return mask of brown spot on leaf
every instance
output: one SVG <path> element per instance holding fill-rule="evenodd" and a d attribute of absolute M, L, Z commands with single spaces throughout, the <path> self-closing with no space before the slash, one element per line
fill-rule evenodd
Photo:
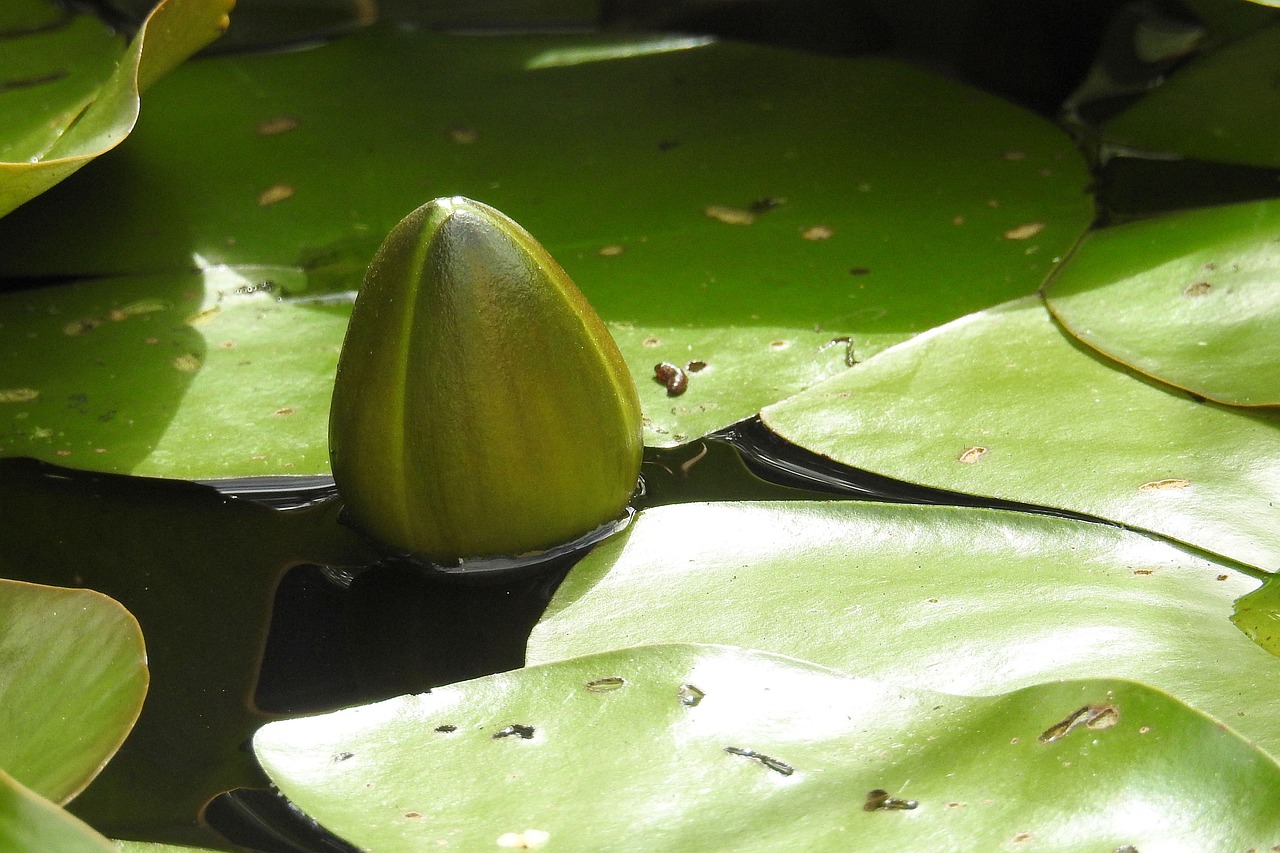
<path fill-rule="evenodd" d="M 1139 491 L 1152 491 L 1175 490 L 1187 488 L 1191 485 L 1190 481 L 1178 478 L 1168 478 L 1163 480 L 1152 481 L 1144 483 L 1138 487 Z"/>
<path fill-rule="evenodd" d="M 1154 570 L 1150 569 L 1135 569 L 1133 572 L 1134 575 L 1145 576 L 1149 576 L 1155 574 Z"/>
<path fill-rule="evenodd" d="M 274 414 L 282 416 L 289 415 L 293 414 L 296 410 L 292 407 L 282 407 L 274 412 Z"/>
<path fill-rule="evenodd" d="M 1105 704 L 1103 705 L 1086 705 L 1073 712 L 1064 719 L 1045 730 L 1038 738 L 1039 743 L 1050 743 L 1064 738 L 1079 726 L 1083 725 L 1090 729 L 1098 730 L 1113 727 L 1119 721 L 1119 710 L 1113 705 Z"/>
<path fill-rule="evenodd" d="M 957 461 L 966 464 L 977 464 L 989 451 L 988 447 L 980 446 L 971 446 L 963 451 L 957 458 Z"/>
<path fill-rule="evenodd" d="M 288 199 L 295 195 L 295 189 L 292 185 L 284 184 L 276 184 L 261 192 L 257 199 L 258 205 L 263 207 L 272 205 Z"/>
<path fill-rule="evenodd" d="M 746 210 L 720 205 L 712 205 L 704 208 L 704 215 L 726 224 L 737 225 L 751 225 L 755 220 L 755 215 Z"/>
<path fill-rule="evenodd" d="M 645 338 L 642 342 L 642 346 L 649 348 L 657 347 L 661 344 L 661 340 L 653 336 Z"/>
<path fill-rule="evenodd" d="M 458 124 L 450 127 L 447 132 L 450 140 L 457 144 L 466 145 L 476 142 L 478 138 L 478 131 L 474 126 Z"/>
<path fill-rule="evenodd" d="M 185 373 L 192 374 L 198 371 L 201 365 L 200 359 L 196 354 L 190 353 L 186 353 L 175 357 L 172 361 L 172 366 L 181 372 Z"/>
<path fill-rule="evenodd" d="M 1213 286 L 1211 282 L 1202 280 L 1188 285 L 1182 292 L 1184 297 L 1193 298 L 1202 297 L 1209 294 Z"/>
<path fill-rule="evenodd" d="M 21 403 L 30 402 L 38 398 L 40 393 L 38 390 L 29 388 L 11 388 L 9 389 L 0 389 L 0 403 Z"/>
<path fill-rule="evenodd" d="M 598 255 L 606 257 L 613 257 L 622 254 L 624 251 L 624 246 L 617 244 L 611 244 L 603 247 L 598 250 Z"/>
<path fill-rule="evenodd" d="M 1015 240 L 1024 240 L 1035 236 L 1041 232 L 1045 227 L 1045 223 L 1041 222 L 1032 222 L 1023 224 L 1005 231 L 1003 235 L 1006 239 Z"/>
<path fill-rule="evenodd" d="M 700 372 L 708 367 L 708 363 L 702 360 L 690 360 L 685 366 L 686 372 L 693 373 Z"/>
<path fill-rule="evenodd" d="M 808 241 L 821 241 L 826 240 L 833 236 L 835 232 L 832 227 L 825 225 L 815 225 L 805 229 L 801 233 L 802 238 Z"/>
<path fill-rule="evenodd" d="M 300 125 L 300 121 L 295 116 L 282 115 L 263 120 L 256 127 L 256 132 L 263 136 L 272 136 L 281 134 L 295 129 Z"/>

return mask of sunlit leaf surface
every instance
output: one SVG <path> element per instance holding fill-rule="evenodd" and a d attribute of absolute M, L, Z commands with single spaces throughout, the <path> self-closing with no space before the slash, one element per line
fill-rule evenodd
<path fill-rule="evenodd" d="M 1046 302 L 1056 318 L 1074 335 L 1101 352 L 1158 379 L 1219 402 L 1247 406 L 1280 405 L 1280 244 L 1280 202 L 1259 203 L 1196 210 L 1093 232 L 1056 272 L 1046 290 Z"/>
<path fill-rule="evenodd" d="M 0 274 L 24 275 L 176 272 L 222 264 L 304 267 L 314 290 L 354 290 L 376 246 L 398 219 L 432 197 L 461 194 L 497 207 L 528 229 L 559 261 L 612 328 L 639 381 L 651 445 L 669 445 L 727 425 L 909 336 L 973 310 L 1034 290 L 1093 217 L 1084 162 L 1066 135 L 1037 117 L 983 93 L 897 62 L 817 56 L 683 36 L 445 36 L 407 28 L 376 27 L 313 49 L 266 55 L 219 57 L 186 65 L 147 98 L 159 100 L 128 146 L 65 188 L 0 222 Z M 653 378 L 660 362 L 709 364 L 677 398 Z M 66 234 L 75 233 L 75 252 L 65 251 Z"/>
<path fill-rule="evenodd" d="M 895 684 L 962 694 L 993 694 L 1062 678 L 1128 678 L 1151 684 L 1227 721 L 1274 754 L 1280 752 L 1280 721 L 1274 711 L 1280 662 L 1253 643 L 1230 623 L 1233 599 L 1257 587 L 1257 581 L 1156 539 L 1098 524 L 991 510 L 856 503 L 766 503 L 692 504 L 644 511 L 625 537 L 604 543 L 569 573 L 529 641 L 529 662 L 540 663 L 632 645 L 665 642 L 727 643 L 787 654 Z"/>
<path fill-rule="evenodd" d="M 1036 685 L 998 697 L 964 698 L 856 678 L 790 658 L 726 647 L 662 645 L 624 649 L 491 677 L 317 717 L 269 724 L 255 736 L 255 751 L 281 791 L 323 825 L 372 853 L 448 846 L 471 849 L 543 847 L 585 850 L 992 850 L 1032 841 L 1049 849 L 1262 847 L 1280 839 L 1271 803 L 1280 795 L 1280 767 L 1229 730 L 1161 692 L 1133 683 L 1103 679 Z"/>
<path fill-rule="evenodd" d="M 887 351 L 841 376 L 761 412 L 766 425 L 787 440 L 842 463 L 911 482 L 967 493 L 1071 510 L 1152 531 L 1269 571 L 1280 568 L 1280 414 L 1267 410 L 1251 411 L 1200 402 L 1183 392 L 1147 381 L 1082 347 L 1056 325 L 1040 301 L 1029 297 L 969 316 Z"/>

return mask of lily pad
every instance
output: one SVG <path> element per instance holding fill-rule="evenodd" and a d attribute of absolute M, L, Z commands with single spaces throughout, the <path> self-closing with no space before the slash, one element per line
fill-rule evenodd
<path fill-rule="evenodd" d="M 1270 805 L 1280 793 L 1280 767 L 1229 730 L 1157 690 L 1124 681 L 1096 680 L 1038 685 L 993 698 L 965 698 L 898 688 L 777 655 L 717 646 L 670 645 L 624 649 L 490 677 L 322 716 L 268 724 L 254 737 L 255 752 L 284 794 L 328 829 L 372 853 L 444 846 L 589 849 L 754 850 L 978 850 L 1031 841 L 1055 849 L 1264 846 L 1280 840 Z"/>
<path fill-rule="evenodd" d="M 1049 309 L 1073 335 L 1104 354 L 1157 379 L 1223 403 L 1249 406 L 1280 405 L 1280 296 L 1280 202 L 1266 202 L 1191 211 L 1096 231 L 1087 235 L 1068 261 L 1057 269 L 1044 293 Z"/>
<path fill-rule="evenodd" d="M 133 128 L 138 116 L 141 92 L 227 28 L 233 0 L 164 0 L 153 10 L 128 46 L 92 15 L 72 12 L 45 0 L 10 0 L 0 20 L 0 42 L 7 46 L 0 67 L 0 91 L 7 121 L 0 139 L 0 216 L 59 182 L 96 157 L 119 144 Z"/>
<path fill-rule="evenodd" d="M 1182 392 L 1150 383 L 1080 347 L 1054 323 L 1038 299 L 1026 298 L 960 319 L 883 353 L 851 371 L 762 411 L 763 423 L 785 439 L 841 463 L 905 481 L 960 492 L 1074 511 L 1154 532 L 1266 570 L 1280 569 L 1280 476 L 1273 476 L 1280 458 L 1280 412 L 1246 410 L 1199 402 Z"/>
<path fill-rule="evenodd" d="M 5 333 L 0 381 L 0 454 L 28 456 L 90 470 L 200 479 L 268 474 L 328 473 L 327 424 L 334 371 L 351 306 L 309 306 L 281 301 L 282 296 L 306 295 L 306 277 L 295 269 L 255 268 L 211 268 L 199 274 L 124 278 L 0 295 Z"/>
<path fill-rule="evenodd" d="M 1277 576 L 1273 576 L 1260 587 L 1237 601 L 1232 618 L 1233 623 L 1263 648 L 1280 657 L 1280 583 L 1277 583 Z"/>
<path fill-rule="evenodd" d="M 0 222 L 0 273 L 11 275 L 170 273 L 196 266 L 272 264 L 306 269 L 313 292 L 354 290 L 376 246 L 398 219 L 431 197 L 462 194 L 495 206 L 527 228 L 553 254 L 613 329 L 639 378 L 651 424 L 647 443 L 665 446 L 725 426 L 844 368 L 846 355 L 829 341 L 852 334 L 860 358 L 966 312 L 1034 290 L 1093 218 L 1084 161 L 1061 130 L 999 99 L 897 62 L 815 56 L 699 38 L 649 35 L 464 37 L 379 26 L 310 50 L 269 55 L 221 57 L 187 65 L 150 97 L 158 102 L 129 145 L 48 199 L 42 199 Z M 711 361 L 721 376 L 751 376 L 749 384 L 703 378 L 672 402 L 652 378 L 656 362 Z M 193 176 L 191 157 L 216 150 Z"/>
<path fill-rule="evenodd" d="M 118 849 L 88 826 L 54 804 L 24 787 L 0 769 L 0 849 L 16 853 L 114 853 Z"/>
<path fill-rule="evenodd" d="M 134 618 L 118 602 L 91 590 L 58 588 L 0 579 L 0 766 L 36 795 L 64 803 L 85 787 L 122 743 L 138 717 L 147 688 L 148 674 L 142 636 Z"/>
<path fill-rule="evenodd" d="M 1115 118 L 1104 124 L 1102 134 L 1104 141 L 1139 149 L 1220 162 L 1280 167 L 1280 90 L 1273 84 L 1280 71 L 1280 26 L 1271 26 L 1195 59 Z"/>
<path fill-rule="evenodd" d="M 567 575 L 529 641 L 528 662 L 537 664 L 638 644 L 680 642 L 736 644 L 794 656 L 897 685 L 971 695 L 998 694 L 1057 678 L 1124 678 L 1146 682 L 1231 723 L 1273 755 L 1280 754 L 1280 720 L 1275 711 L 1280 664 L 1231 625 L 1232 602 L 1259 582 L 1163 541 L 1104 525 L 985 509 L 858 503 L 748 502 L 689 504 L 642 511 L 624 536 L 600 545 Z"/>

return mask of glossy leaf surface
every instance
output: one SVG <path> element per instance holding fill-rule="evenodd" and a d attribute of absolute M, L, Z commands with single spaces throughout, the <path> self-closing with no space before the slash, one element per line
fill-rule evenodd
<path fill-rule="evenodd" d="M 37 795 L 64 803 L 86 786 L 121 744 L 137 719 L 147 688 L 148 675 L 142 635 L 134 618 L 118 603 L 97 592 L 0 580 L 0 767 Z"/>
<path fill-rule="evenodd" d="M 1178 155 L 1219 162 L 1280 167 L 1280 90 L 1273 84 L 1280 69 L 1280 26 L 1273 26 L 1199 57 L 1174 73 L 1166 82 L 1102 127 L 1104 140 L 1153 152 Z"/>
<path fill-rule="evenodd" d="M 64 190 L 0 222 L 0 272 L 15 275 L 164 272 L 220 263 L 302 266 L 316 289 L 355 290 L 375 247 L 405 212 L 434 197 L 461 193 L 502 210 L 538 237 L 615 331 L 640 388 L 650 444 L 674 444 L 733 422 L 846 367 L 845 346 L 830 341 L 852 334 L 858 359 L 949 319 L 1034 289 L 1092 219 L 1085 164 L 1064 133 L 1005 102 L 902 64 L 871 59 L 841 59 L 688 38 L 625 36 L 448 37 L 407 29 L 374 28 L 309 51 L 223 58 L 189 64 L 148 97 L 162 99 L 127 147 Z M 714 367 L 675 398 L 653 380 L 655 363 L 706 360 Z M 192 152 L 208 152 L 196 177 L 187 174 Z M 67 232 L 76 233 L 76 253 L 63 249 Z M 731 221 L 754 206 L 750 225 Z"/>
<path fill-rule="evenodd" d="M 24 787 L 5 772 L 0 771 L 0 848 L 10 853 L 115 853 L 116 847 L 91 828 L 54 804 Z"/>
<path fill-rule="evenodd" d="M 73 12 L 41 0 L 10 0 L 0 20 L 0 42 L 6 48 L 0 63 L 5 115 L 12 118 L 0 133 L 0 216 L 66 178 L 91 160 L 116 146 L 131 132 L 138 117 L 141 92 L 227 28 L 233 0 L 162 0 L 127 47 L 102 23 L 86 13 Z"/>
<path fill-rule="evenodd" d="M 1038 685 L 997 697 L 963 698 L 860 679 L 790 658 L 726 647 L 663 645 L 620 650 L 490 677 L 317 717 L 269 724 L 254 737 L 255 752 L 285 795 L 328 828 L 369 852 L 419 850 L 442 844 L 467 848 L 538 847 L 601 850 L 900 850 L 904 847 L 965 852 L 1033 840 L 1052 849 L 1097 849 L 1265 845 L 1280 840 L 1280 828 L 1269 805 L 1280 795 L 1280 767 L 1229 730 L 1159 692 L 1127 681 L 1095 680 Z M 1094 725 L 1053 737 L 1080 710 L 1090 708 Z"/>
<path fill-rule="evenodd" d="M 1198 402 L 1182 392 L 1148 382 L 1079 346 L 1057 326 L 1038 299 L 1026 298 L 969 316 L 887 351 L 850 372 L 761 412 L 766 425 L 787 440 L 845 464 L 914 483 L 960 492 L 1071 510 L 1158 533 L 1271 572 L 1280 566 L 1280 415 L 1267 410 L 1251 411 Z"/>
<path fill-rule="evenodd" d="M 1274 754 L 1280 753 L 1280 721 L 1274 712 L 1280 661 L 1255 645 L 1229 622 L 1233 599 L 1257 587 L 1257 581 L 1158 540 L 1102 525 L 992 510 L 857 503 L 761 503 L 692 504 L 644 511 L 626 535 L 602 544 L 569 573 L 529 641 L 528 660 L 540 663 L 638 644 L 670 642 L 727 643 L 787 654 L 893 684 L 963 694 L 996 694 L 1059 678 L 1123 678 L 1144 681 L 1227 721 Z"/>
<path fill-rule="evenodd" d="M 1195 210 L 1092 232 L 1054 275 L 1045 292 L 1047 303 L 1054 316 L 1075 336 L 1097 350 L 1156 379 L 1219 402 L 1247 406 L 1280 405 L 1280 286 L 1280 202 L 1261 203 Z"/>

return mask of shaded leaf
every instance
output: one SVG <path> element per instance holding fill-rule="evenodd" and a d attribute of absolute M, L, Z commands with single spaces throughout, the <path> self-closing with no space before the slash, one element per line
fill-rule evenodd
<path fill-rule="evenodd" d="M 893 687 L 789 658 L 727 647 L 672 645 L 623 649 L 490 677 L 322 716 L 269 724 L 254 736 L 255 752 L 289 799 L 334 832 L 368 851 L 420 850 L 439 844 L 473 849 L 527 847 L 603 850 L 849 850 L 977 850 L 1030 840 L 1057 850 L 1262 845 L 1280 840 L 1270 805 L 1280 793 L 1280 767 L 1226 728 L 1160 692 L 1127 681 L 1095 680 L 1038 685 L 993 698 L 964 698 Z M 1084 708 L 1093 708 L 1092 724 L 1067 734 L 1065 723 Z"/>
<path fill-rule="evenodd" d="M 86 14 L 49 15 L 50 4 L 34 0 L 18 0 L 17 8 L 7 13 L 18 19 L 18 25 L 1 34 L 0 40 L 10 43 L 0 70 L 8 88 L 17 89 L 16 122 L 6 125 L 0 144 L 0 216 L 66 178 L 89 161 L 119 144 L 132 131 L 139 112 L 141 92 L 227 28 L 232 0 L 164 0 L 153 10 L 127 49 L 99 22 Z"/>
<path fill-rule="evenodd" d="M 668 642 L 728 643 L 787 654 L 894 684 L 961 694 L 997 694 L 1054 679 L 1098 677 L 1141 680 L 1230 722 L 1272 754 L 1280 753 L 1280 720 L 1274 712 L 1280 660 L 1262 651 L 1229 623 L 1233 599 L 1256 587 L 1258 582 L 1162 541 L 1103 525 L 992 510 L 861 503 L 694 503 L 644 511 L 624 536 L 604 543 L 570 571 L 529 640 L 528 661 L 540 663 L 631 645 Z"/>
<path fill-rule="evenodd" d="M 971 494 L 1069 510 L 1148 530 L 1270 571 L 1280 567 L 1280 414 L 1197 402 L 1181 392 L 1152 384 L 1081 348 L 1055 324 L 1038 300 L 1029 297 L 969 316 L 892 349 L 845 374 L 762 411 L 764 424 L 787 440 L 842 463 L 909 482 Z"/>
<path fill-rule="evenodd" d="M 1092 232 L 1054 274 L 1045 292 L 1048 307 L 1070 333 L 1106 355 L 1155 378 L 1219 402 L 1247 406 L 1280 405 L 1280 292 L 1275 283 L 1280 271 L 1280 202 L 1260 203 L 1196 210 Z"/>
<path fill-rule="evenodd" d="M 92 590 L 56 588 L 0 579 L 0 766 L 38 796 L 64 803 L 87 785 L 122 743 L 137 719 L 147 688 L 148 675 L 142 635 L 134 618 L 117 602 Z"/>
<path fill-rule="evenodd" d="M 0 848 L 9 853 L 114 853 L 115 847 L 91 828 L 54 804 L 34 793 L 0 770 Z"/>
<path fill-rule="evenodd" d="M 1101 132 L 1105 141 L 1141 149 L 1227 163 L 1280 167 L 1280 90 L 1273 84 L 1280 71 L 1280 26 L 1273 25 L 1193 60 L 1150 93 L 1104 125 Z"/>

